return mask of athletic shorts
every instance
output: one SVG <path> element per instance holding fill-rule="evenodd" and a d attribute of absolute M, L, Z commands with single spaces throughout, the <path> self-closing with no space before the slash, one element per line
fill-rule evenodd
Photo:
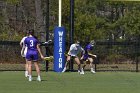
<path fill-rule="evenodd" d="M 38 59 L 38 51 L 32 50 L 28 50 L 26 55 L 26 59 L 29 61 L 37 61 Z"/>
<path fill-rule="evenodd" d="M 77 56 L 75 56 L 67 55 L 70 56 L 72 58 L 77 58 Z"/>
<path fill-rule="evenodd" d="M 86 61 L 89 57 L 89 55 L 88 54 L 84 54 L 83 60 Z"/>

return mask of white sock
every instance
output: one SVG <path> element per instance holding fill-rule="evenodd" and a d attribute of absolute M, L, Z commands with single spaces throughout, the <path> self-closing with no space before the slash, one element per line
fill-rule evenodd
<path fill-rule="evenodd" d="M 29 74 L 29 78 L 32 78 L 31 74 L 30 76 Z"/>
<path fill-rule="evenodd" d="M 39 78 L 41 78 L 39 74 L 38 77 Z"/>
<path fill-rule="evenodd" d="M 66 67 L 64 67 L 63 71 L 66 71 Z"/>
<path fill-rule="evenodd" d="M 28 71 L 26 69 L 25 73 L 28 74 Z"/>
<path fill-rule="evenodd" d="M 94 71 L 93 67 L 92 69 L 91 67 L 91 71 Z"/>
<path fill-rule="evenodd" d="M 84 72 L 84 69 L 82 67 L 81 71 Z"/>

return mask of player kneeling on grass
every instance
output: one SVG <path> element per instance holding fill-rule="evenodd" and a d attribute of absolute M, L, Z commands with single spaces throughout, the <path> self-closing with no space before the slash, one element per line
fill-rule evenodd
<path fill-rule="evenodd" d="M 29 36 L 25 39 L 24 43 L 27 45 L 27 51 L 26 58 L 28 65 L 28 71 L 29 77 L 29 81 L 32 81 L 32 62 L 33 62 L 36 69 L 37 75 L 38 75 L 37 80 L 40 81 L 41 81 L 40 73 L 40 69 L 38 63 L 38 52 L 43 60 L 44 58 L 44 57 L 41 52 L 39 45 L 40 45 L 38 40 L 34 35 L 33 37 L 34 33 L 34 30 L 29 30 Z"/>
<path fill-rule="evenodd" d="M 91 62 L 90 63 L 90 65 L 89 65 L 92 73 L 96 73 L 93 67 L 93 59 L 97 57 L 97 56 L 89 52 L 91 51 L 93 47 L 95 42 L 93 41 L 89 42 L 88 42 L 84 49 L 85 50 L 85 54 L 84 52 L 81 58 L 81 60 L 84 65 L 82 66 L 82 71 L 84 74 L 84 69 L 86 65 L 86 63 L 84 64 L 84 62 Z"/>
<path fill-rule="evenodd" d="M 80 42 L 78 41 L 75 42 L 77 43 L 72 44 L 70 47 L 67 57 L 67 63 L 66 61 L 65 66 L 62 72 L 62 73 L 66 71 L 66 68 L 69 61 L 70 63 L 70 59 L 73 58 L 74 58 L 74 59 L 78 66 L 78 70 L 80 71 L 80 74 L 84 74 L 81 72 L 81 67 L 80 60 L 78 56 L 78 54 L 84 52 L 84 49 L 80 46 Z"/>

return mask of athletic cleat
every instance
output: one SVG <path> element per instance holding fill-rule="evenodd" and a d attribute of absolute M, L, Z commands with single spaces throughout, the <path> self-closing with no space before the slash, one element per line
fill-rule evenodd
<path fill-rule="evenodd" d="M 37 81 L 41 81 L 41 78 L 39 77 L 38 76 Z"/>
<path fill-rule="evenodd" d="M 84 69 L 82 67 L 80 74 L 84 74 Z"/>
<path fill-rule="evenodd" d="M 65 66 L 62 72 L 63 74 L 66 70 L 66 67 Z"/>
<path fill-rule="evenodd" d="M 93 69 L 91 72 L 95 74 L 96 73 Z"/>
<path fill-rule="evenodd" d="M 83 71 L 79 73 L 81 74 L 81 75 L 85 73 Z"/>
<path fill-rule="evenodd" d="M 32 77 L 29 77 L 29 81 L 32 81 Z"/>
<path fill-rule="evenodd" d="M 91 72 L 94 73 L 96 73 L 94 69 L 92 68 L 91 67 Z"/>

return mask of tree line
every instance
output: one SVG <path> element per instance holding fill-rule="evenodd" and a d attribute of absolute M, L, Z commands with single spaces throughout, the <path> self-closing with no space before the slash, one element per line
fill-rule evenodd
<path fill-rule="evenodd" d="M 74 39 L 78 38 L 83 41 L 86 41 L 87 38 L 91 40 L 93 39 L 97 40 L 106 41 L 104 40 L 122 41 L 126 41 L 130 40 L 134 41 L 139 39 L 140 33 L 140 3 L 138 2 L 115 1 L 92 0 L 74 0 Z M 46 0 L 1 0 L 0 3 L 0 40 L 9 40 L 18 41 L 25 35 L 24 33 L 29 29 L 35 29 L 36 33 L 36 34 L 40 39 L 41 41 L 45 41 L 46 35 L 45 37 L 46 31 L 46 25 L 47 5 Z M 58 0 L 49 0 L 49 38 L 53 38 L 53 31 L 54 27 L 58 25 Z M 62 0 L 62 25 L 66 27 L 67 31 L 67 40 L 69 39 L 69 35 L 70 27 L 69 29 L 70 15 L 70 0 Z"/>
<path fill-rule="evenodd" d="M 122 1 L 100 0 L 74 0 L 74 40 L 78 39 L 83 42 L 89 41 L 95 39 L 93 40 L 100 41 L 115 41 L 120 42 L 139 41 L 140 39 L 140 4 L 139 2 L 135 2 L 129 1 L 130 2 Z M 58 26 L 58 0 L 49 0 L 49 7 L 48 6 L 47 2 L 48 0 L 0 0 L 0 41 L 20 41 L 23 36 L 24 36 L 28 29 L 34 29 L 36 34 L 40 41 L 44 42 L 46 39 L 46 27 L 48 30 L 49 29 L 49 39 L 53 39 L 53 31 L 55 26 Z M 97 52 L 100 56 L 101 61 L 102 60 L 106 59 L 105 62 L 107 61 L 118 62 L 126 60 L 130 60 L 136 56 L 133 52 L 138 52 L 139 54 L 139 47 L 136 51 L 135 46 L 113 46 L 109 45 L 101 46 L 96 46 L 95 48 L 96 54 Z M 69 42 L 70 20 L 70 0 L 62 0 L 62 26 L 66 26 L 66 41 Z M 48 7 L 49 9 L 49 28 L 46 25 L 48 21 L 47 22 Z"/>

